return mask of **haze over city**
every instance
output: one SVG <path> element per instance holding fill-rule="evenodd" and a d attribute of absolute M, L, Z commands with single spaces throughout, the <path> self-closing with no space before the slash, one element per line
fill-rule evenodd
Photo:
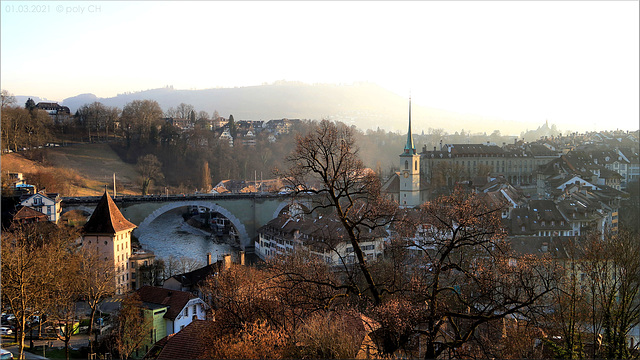
<path fill-rule="evenodd" d="M 508 123 L 517 122 L 522 130 L 535 128 L 548 121 L 564 131 L 638 130 L 639 110 L 639 26 L 637 1 L 605 2 L 179 2 L 48 2 L 2 1 L 1 88 L 19 96 L 36 96 L 57 102 L 87 92 L 106 99 L 121 93 L 172 86 L 176 89 L 201 89 L 254 86 L 284 80 L 308 83 L 347 84 L 364 81 L 374 83 L 408 99 L 410 93 L 415 105 L 496 119 L 477 126 L 488 131 L 506 128 Z M 449 131 L 461 130 L 460 124 L 430 124 L 424 119 L 415 119 L 424 127 L 442 127 Z"/>

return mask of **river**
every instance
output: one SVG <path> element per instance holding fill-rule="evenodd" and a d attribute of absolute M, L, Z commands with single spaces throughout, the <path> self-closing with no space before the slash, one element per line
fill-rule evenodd
<path fill-rule="evenodd" d="M 166 259 L 171 256 L 178 258 L 186 257 L 200 262 L 205 266 L 207 259 L 207 253 L 211 253 L 213 262 L 221 258 L 225 254 L 235 254 L 237 251 L 227 244 L 216 244 L 210 238 L 210 234 L 202 230 L 193 227 L 187 224 L 183 219 L 182 214 L 187 208 L 178 208 L 163 214 L 157 218 L 146 227 L 144 231 L 139 233 L 138 239 L 144 250 L 152 250 L 158 258 Z"/>

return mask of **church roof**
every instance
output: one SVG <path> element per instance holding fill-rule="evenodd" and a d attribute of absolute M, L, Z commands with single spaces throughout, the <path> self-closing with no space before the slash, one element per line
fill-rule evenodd
<path fill-rule="evenodd" d="M 411 120 L 411 102 L 409 99 L 409 121 L 408 128 L 407 141 L 404 150 L 404 154 L 416 154 L 416 152 L 412 137 Z"/>
<path fill-rule="evenodd" d="M 111 198 L 106 192 L 100 200 L 88 222 L 85 224 L 83 229 L 85 233 L 94 234 L 114 234 L 121 231 L 135 228 L 136 226 L 125 218 L 120 211 L 117 206 Z"/>

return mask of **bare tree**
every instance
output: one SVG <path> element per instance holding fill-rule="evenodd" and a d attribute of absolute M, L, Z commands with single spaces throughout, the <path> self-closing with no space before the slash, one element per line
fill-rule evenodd
<path fill-rule="evenodd" d="M 15 224 L 13 228 L 3 232 L 2 240 L 2 304 L 10 306 L 16 317 L 17 325 L 19 352 L 19 358 L 23 357 L 25 335 L 29 327 L 28 321 L 33 315 L 44 313 L 51 305 L 55 287 L 51 284 L 56 284 L 59 276 L 65 276 L 56 270 L 62 267 L 62 262 L 71 242 L 77 237 L 70 229 L 60 228 L 50 223 L 36 223 L 24 225 Z"/>
<path fill-rule="evenodd" d="M 589 239 L 584 247 L 584 257 L 581 262 L 582 271 L 587 277 L 587 282 L 590 295 L 589 302 L 592 308 L 592 324 L 594 339 L 594 343 L 601 343 L 600 351 L 592 356 L 612 359 L 621 358 L 629 358 L 634 349 L 630 348 L 627 338 L 632 328 L 640 325 L 640 242 L 637 234 L 622 232 L 617 235 L 607 235 L 603 241 L 596 235 Z M 602 340 L 598 339 L 598 334 L 602 334 Z M 638 344 L 634 344 L 636 352 Z"/>
<path fill-rule="evenodd" d="M 204 191 L 208 191 L 212 188 L 211 179 L 211 174 L 208 161 L 204 160 L 202 164 L 201 169 L 201 187 Z"/>
<path fill-rule="evenodd" d="M 189 119 L 191 112 L 195 111 L 195 109 L 193 105 L 182 103 L 180 103 L 176 108 L 176 116 L 181 119 Z"/>
<path fill-rule="evenodd" d="M 16 100 L 13 94 L 12 94 L 8 91 L 3 89 L 2 91 L 1 89 L 1 109 L 4 111 L 5 108 L 9 106 L 16 104 Z"/>
<path fill-rule="evenodd" d="M 60 254 L 59 262 L 54 271 L 56 274 L 55 279 L 50 283 L 49 300 L 47 310 L 50 319 L 53 320 L 53 326 L 56 331 L 56 337 L 65 343 L 65 358 L 69 360 L 69 344 L 72 336 L 78 329 L 76 322 L 76 301 L 78 300 L 80 293 L 79 281 L 77 272 L 80 258 L 76 254 L 70 251 L 67 251 Z"/>
<path fill-rule="evenodd" d="M 361 238 L 370 231 L 389 225 L 398 207 L 380 193 L 381 186 L 378 177 L 370 169 L 366 169 L 358 156 L 358 149 L 355 144 L 353 129 L 345 125 L 323 120 L 304 137 L 298 137 L 296 148 L 292 154 L 286 158 L 291 167 L 282 176 L 297 195 L 313 194 L 311 212 L 325 210 L 335 213 L 345 231 L 349 242 L 353 249 L 359 268 L 366 282 L 365 292 L 370 295 L 374 304 L 381 304 L 380 291 L 373 278 L 360 245 Z M 356 285 L 350 290 L 360 294 Z"/>
<path fill-rule="evenodd" d="M 81 248 L 78 253 L 77 274 L 77 280 L 78 292 L 86 298 L 90 311 L 90 319 L 88 331 L 90 337 L 93 332 L 93 325 L 95 316 L 100 302 L 115 293 L 115 269 L 112 263 L 104 258 L 96 249 Z M 93 342 L 89 345 L 93 346 Z"/>
<path fill-rule="evenodd" d="M 482 326 L 505 319 L 514 314 L 529 316 L 530 312 L 554 286 L 554 274 L 549 260 L 530 256 L 517 256 L 509 251 L 500 222 L 500 209 L 488 209 L 477 196 L 465 194 L 458 187 L 453 194 L 424 204 L 418 211 L 401 224 L 407 226 L 393 242 L 389 250 L 392 254 L 394 267 L 403 271 L 394 278 L 389 287 L 389 301 L 400 301 L 405 303 L 405 321 L 411 324 L 409 328 L 401 328 L 399 332 L 390 325 L 382 328 L 392 333 L 397 333 L 398 346 L 412 333 L 418 333 L 424 346 L 424 359 L 434 359 L 445 353 L 455 356 L 468 356 L 462 346 L 479 341 L 478 332 Z M 389 311 L 382 311 L 382 316 Z"/>
<path fill-rule="evenodd" d="M 142 145 L 159 140 L 154 138 L 157 133 L 157 127 L 161 126 L 161 118 L 163 114 L 161 107 L 156 101 L 148 100 L 134 100 L 123 107 L 121 118 L 122 127 L 126 137 L 128 146 L 130 146 L 132 140 L 138 140 Z"/>
<path fill-rule="evenodd" d="M 339 219 L 356 258 L 358 273 L 351 273 L 345 266 L 341 284 L 332 284 L 319 278 L 297 277 L 297 283 L 312 282 L 319 286 L 333 287 L 349 297 L 353 303 L 381 324 L 377 332 L 379 352 L 390 355 L 419 336 L 423 345 L 421 356 L 435 358 L 446 352 L 452 356 L 465 356 L 463 349 L 482 349 L 480 331 L 514 314 L 526 314 L 540 302 L 554 284 L 549 262 L 532 257 L 520 257 L 510 254 L 500 222 L 500 209 L 488 209 L 478 198 L 456 189 L 452 195 L 425 204 L 418 209 L 399 212 L 397 205 L 380 196 L 379 181 L 373 172 L 365 169 L 358 158 L 352 130 L 344 125 L 323 121 L 307 135 L 298 139 L 296 149 L 287 159 L 291 167 L 283 176 L 298 195 L 311 195 L 312 210 L 325 213 L 329 210 Z M 368 263 L 358 243 L 371 230 L 392 224 L 397 234 L 387 248 L 388 260 Z M 291 267 L 285 274 L 294 279 Z"/>
<path fill-rule="evenodd" d="M 137 163 L 137 168 L 141 175 L 142 181 L 142 195 L 146 195 L 150 189 L 151 184 L 153 180 L 161 179 L 164 177 L 161 170 L 162 165 L 156 156 L 152 154 L 147 154 L 147 155 L 139 157 Z"/>
<path fill-rule="evenodd" d="M 114 322 L 115 324 L 112 333 L 114 350 L 116 350 L 121 359 L 128 359 L 134 351 L 142 345 L 149 334 L 149 331 L 151 318 L 145 318 L 142 308 L 143 304 L 136 293 L 128 296 L 122 301 L 122 305 Z"/>

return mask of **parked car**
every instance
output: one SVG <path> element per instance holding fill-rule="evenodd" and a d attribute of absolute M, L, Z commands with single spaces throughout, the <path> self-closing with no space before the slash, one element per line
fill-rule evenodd
<path fill-rule="evenodd" d="M 12 353 L 9 351 L 4 349 L 0 349 L 0 360 L 10 360 L 14 358 L 13 353 Z"/>
<path fill-rule="evenodd" d="M 13 334 L 13 332 L 10 328 L 6 327 L 2 326 L 4 327 L 0 327 L 0 335 L 9 335 Z"/>

